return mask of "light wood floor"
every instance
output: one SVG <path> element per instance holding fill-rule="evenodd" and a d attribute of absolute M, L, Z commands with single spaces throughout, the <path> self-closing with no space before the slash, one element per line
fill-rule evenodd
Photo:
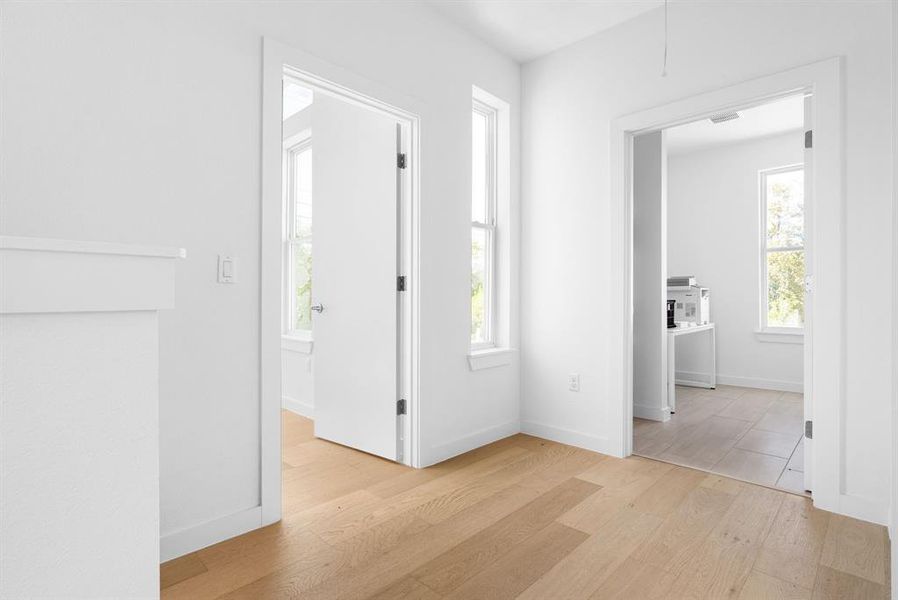
<path fill-rule="evenodd" d="M 803 457 L 803 398 L 802 394 L 721 385 L 714 390 L 677 386 L 677 410 L 666 423 L 634 418 L 634 453 L 747 481 L 804 494 Z"/>
<path fill-rule="evenodd" d="M 417 471 L 313 438 L 311 421 L 284 413 L 284 460 L 285 508 L 283 521 L 161 565 L 162 597 L 166 600 L 215 598 L 392 599 L 620 599 L 751 598 L 880 599 L 888 597 L 888 543 L 885 528 L 815 510 L 806 498 L 644 458 L 617 459 L 519 434 L 435 466 Z"/>

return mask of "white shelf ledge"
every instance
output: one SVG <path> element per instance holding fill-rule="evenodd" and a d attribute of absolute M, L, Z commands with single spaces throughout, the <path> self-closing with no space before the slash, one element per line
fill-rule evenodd
<path fill-rule="evenodd" d="M 49 238 L 39 238 L 12 236 L 0 236 L 0 250 L 14 250 L 114 255 L 125 256 L 142 256 L 164 258 L 186 258 L 186 250 L 182 248 L 125 244 L 121 243 L 72 240 Z"/>
<path fill-rule="evenodd" d="M 174 307 L 175 263 L 186 256 L 184 249 L 87 241 L 0 236 L 0 270 L 4 279 L 0 291 L 0 314 L 136 311 L 168 309 Z"/>

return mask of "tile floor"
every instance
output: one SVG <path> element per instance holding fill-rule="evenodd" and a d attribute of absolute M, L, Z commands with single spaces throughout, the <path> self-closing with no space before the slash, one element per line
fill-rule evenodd
<path fill-rule="evenodd" d="M 803 483 L 803 398 L 801 394 L 720 385 L 714 390 L 677 386 L 677 412 L 665 423 L 635 418 L 634 423 L 634 454 L 696 468 L 801 494 L 805 493 Z"/>

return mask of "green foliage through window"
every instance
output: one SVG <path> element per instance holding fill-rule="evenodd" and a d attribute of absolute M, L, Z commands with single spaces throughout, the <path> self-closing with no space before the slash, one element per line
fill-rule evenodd
<path fill-rule="evenodd" d="M 767 306 L 766 323 L 767 327 L 802 327 L 804 322 L 805 233 L 804 224 L 804 173 L 801 167 L 767 173 L 763 176 L 766 209 L 765 228 Z"/>

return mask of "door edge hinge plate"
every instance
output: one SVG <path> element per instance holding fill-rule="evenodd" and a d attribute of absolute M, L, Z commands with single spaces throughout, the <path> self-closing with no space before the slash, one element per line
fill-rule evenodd
<path fill-rule="evenodd" d="M 407 155 L 404 153 L 397 153 L 397 167 L 400 169 L 405 169 L 407 165 Z"/>
<path fill-rule="evenodd" d="M 406 276 L 397 276 L 397 291 L 403 292 L 406 291 Z"/>
<path fill-rule="evenodd" d="M 804 436 L 808 439 L 813 439 L 813 421 L 809 420 L 806 420 L 805 423 Z"/>
<path fill-rule="evenodd" d="M 406 401 L 405 399 L 401 399 L 397 401 L 397 415 L 405 415 L 407 412 Z"/>

